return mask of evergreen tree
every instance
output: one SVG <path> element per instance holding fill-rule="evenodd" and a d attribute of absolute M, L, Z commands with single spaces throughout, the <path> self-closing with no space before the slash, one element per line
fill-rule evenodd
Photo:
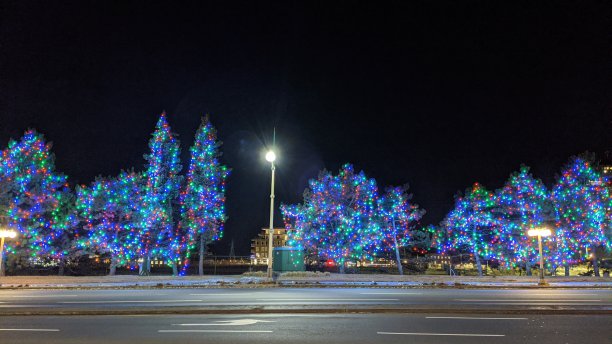
<path fill-rule="evenodd" d="M 380 226 L 384 233 L 383 240 L 383 247 L 390 248 L 395 252 L 396 261 L 400 275 L 403 275 L 403 271 L 400 258 L 399 249 L 400 246 L 406 246 L 412 238 L 413 228 L 414 223 L 420 219 L 424 214 L 424 210 L 419 209 L 418 205 L 409 203 L 412 195 L 407 193 L 408 186 L 387 188 L 384 196 L 379 199 L 378 208 L 377 210 L 381 220 Z"/>
<path fill-rule="evenodd" d="M 281 209 L 289 234 L 290 243 L 306 249 L 308 253 L 324 259 L 334 259 L 343 274 L 345 263 L 349 260 L 359 260 L 371 257 L 381 249 L 381 229 L 376 218 L 377 188 L 375 179 L 368 179 L 363 172 L 355 173 L 352 165 L 346 163 L 336 176 L 327 171 L 322 171 L 317 178 L 309 180 L 309 187 L 305 190 L 302 204 L 292 205 L 282 205 Z"/>
<path fill-rule="evenodd" d="M 191 158 L 186 178 L 186 184 L 180 197 L 181 209 L 181 228 L 186 231 L 187 243 L 187 258 L 182 270 L 188 268 L 191 253 L 194 249 L 199 248 L 199 260 L 198 269 L 199 275 L 203 275 L 203 261 L 207 245 L 221 238 L 223 233 L 223 225 L 226 220 L 225 207 L 225 183 L 230 171 L 227 167 L 221 164 L 219 160 L 221 154 L 219 149 L 222 144 L 217 138 L 216 130 L 210 122 L 208 116 L 202 119 L 201 124 L 196 133 L 194 144 L 190 149 Z"/>
<path fill-rule="evenodd" d="M 181 167 L 179 159 L 180 150 L 179 141 L 175 138 L 167 121 L 165 113 L 161 114 L 155 129 L 149 142 L 150 154 L 143 156 L 147 162 L 144 177 L 146 181 L 143 196 L 142 206 L 140 212 L 141 226 L 138 243 L 138 253 L 141 258 L 140 274 L 148 275 L 150 271 L 150 258 L 155 257 L 165 258 L 173 268 L 173 274 L 177 274 L 177 261 L 180 254 L 183 238 L 174 225 L 174 209 L 177 202 L 182 178 L 179 174 Z"/>
<path fill-rule="evenodd" d="M 466 190 L 465 196 L 457 195 L 455 202 L 455 206 L 443 221 L 442 226 L 446 231 L 446 235 L 447 241 L 443 250 L 445 252 L 452 250 L 465 251 L 469 252 L 473 255 L 479 276 L 482 276 L 481 256 L 487 259 L 494 257 L 491 247 L 499 242 L 499 222 L 493 215 L 492 211 L 495 204 L 494 199 L 494 195 L 479 184 L 475 183 L 472 188 Z"/>
<path fill-rule="evenodd" d="M 537 240 L 527 235 L 529 229 L 543 226 L 550 216 L 549 193 L 541 180 L 534 178 L 529 171 L 529 167 L 521 166 L 520 170 L 511 174 L 505 185 L 496 192 L 496 211 L 501 221 L 500 243 L 495 246 L 495 253 L 500 262 L 508 266 L 515 266 L 519 263 L 525 263 L 527 274 L 531 276 L 531 266 L 533 262 L 537 261 L 538 253 Z"/>
<path fill-rule="evenodd" d="M 10 254 L 11 259 L 21 261 L 21 264 L 37 263 L 49 259 L 57 260 L 60 265 L 60 274 L 62 274 L 65 261 L 70 254 L 72 237 L 72 228 L 75 223 L 75 217 L 73 205 L 73 198 L 68 185 L 66 176 L 55 172 L 55 158 L 51 150 L 51 143 L 46 143 L 44 137 L 33 130 L 28 130 L 19 141 L 11 140 L 7 148 L 3 150 L 0 162 L 0 180 L 3 204 L 1 209 L 8 220 L 8 226 L 17 230 L 19 234 L 16 239 L 8 243 L 6 249 Z"/>
<path fill-rule="evenodd" d="M 593 166 L 592 160 L 587 157 L 573 157 L 566 166 L 553 189 L 552 198 L 556 220 L 556 237 L 559 248 L 555 257 L 556 261 L 566 266 L 566 275 L 569 275 L 569 265 L 582 260 L 581 255 L 585 250 L 591 250 L 591 257 L 595 275 L 599 276 L 597 257 L 597 247 L 611 248 L 611 242 L 605 233 L 611 221 L 609 216 L 610 192 L 606 185 L 606 180 Z"/>
<path fill-rule="evenodd" d="M 98 178 L 88 187 L 82 186 L 77 188 L 77 209 L 84 222 L 84 226 L 87 233 L 79 242 L 79 247 L 86 249 L 90 253 L 96 252 L 102 254 L 107 253 L 111 256 L 110 275 L 114 275 L 117 267 L 130 265 L 138 259 L 136 250 L 138 246 L 138 219 L 143 187 L 142 183 L 143 179 L 141 174 L 123 171 L 115 178 Z"/>

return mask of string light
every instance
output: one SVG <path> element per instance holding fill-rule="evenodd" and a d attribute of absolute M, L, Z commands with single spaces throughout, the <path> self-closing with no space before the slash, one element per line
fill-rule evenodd
<path fill-rule="evenodd" d="M 377 189 L 376 180 L 367 178 L 363 172 L 355 173 L 352 165 L 346 163 L 336 176 L 327 171 L 322 171 L 317 179 L 311 179 L 308 187 L 304 194 L 304 200 L 302 204 L 292 205 L 282 205 L 281 209 L 289 237 L 289 245 L 305 249 L 310 253 L 322 259 L 333 259 L 343 269 L 346 261 L 370 259 L 381 251 L 381 229 L 380 224 L 376 219 Z"/>
<path fill-rule="evenodd" d="M 11 140 L 6 149 L 2 151 L 2 156 L 0 162 L 0 181 L 3 195 L 8 226 L 19 231 L 18 239 L 7 243 L 7 252 L 11 255 L 18 255 L 23 258 L 40 259 L 48 258 L 53 259 L 63 259 L 69 254 L 71 241 L 76 218 L 70 206 L 74 202 L 67 181 L 67 176 L 55 172 L 55 156 L 50 152 L 51 144 L 46 142 L 42 135 L 33 130 L 27 130 L 19 141 Z"/>
<path fill-rule="evenodd" d="M 167 263 L 173 267 L 174 272 L 177 267 L 177 261 L 180 256 L 183 240 L 182 236 L 177 234 L 174 224 L 173 204 L 178 199 L 180 186 L 182 177 L 178 175 L 182 167 L 179 160 L 180 149 L 178 140 L 173 136 L 164 112 L 162 113 L 156 125 L 155 129 L 149 142 L 150 154 L 144 156 L 148 163 L 144 175 L 146 181 L 144 189 L 140 216 L 141 222 L 137 242 L 138 246 L 137 251 L 139 256 L 145 263 L 153 257 L 159 257 L 167 259 Z"/>
<path fill-rule="evenodd" d="M 217 140 L 216 130 L 210 122 L 206 115 L 196 133 L 194 144 L 190 149 L 191 158 L 186 180 L 186 185 L 180 195 L 181 216 L 180 229 L 186 232 L 186 259 L 180 274 L 184 274 L 190 262 L 191 254 L 199 245 L 203 245 L 200 251 L 203 255 L 207 244 L 223 237 L 223 226 L 226 219 L 225 210 L 225 184 L 230 172 L 228 168 L 219 162 L 221 142 Z"/>

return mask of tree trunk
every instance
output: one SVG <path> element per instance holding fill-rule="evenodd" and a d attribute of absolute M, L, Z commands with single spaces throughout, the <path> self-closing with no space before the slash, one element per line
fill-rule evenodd
<path fill-rule="evenodd" d="M 478 272 L 478 276 L 483 276 L 482 266 L 481 263 L 480 258 L 477 252 L 474 253 L 475 262 Z"/>
<path fill-rule="evenodd" d="M 594 244 L 591 249 L 592 251 L 592 262 L 594 273 L 596 277 L 600 277 L 600 273 L 597 258 L 596 247 Z"/>
<path fill-rule="evenodd" d="M 142 276 L 149 276 L 150 274 L 150 256 L 146 255 L 148 256 L 143 257 L 142 260 L 142 261 L 139 266 L 139 275 Z"/>
<path fill-rule="evenodd" d="M 65 272 L 65 258 L 61 257 L 63 258 L 60 258 L 58 266 L 59 266 L 58 276 L 64 276 Z"/>
<path fill-rule="evenodd" d="M 172 267 L 172 276 L 174 276 L 174 277 L 178 276 L 178 270 L 177 266 L 176 261 L 174 261 Z"/>
<path fill-rule="evenodd" d="M 531 265 L 531 263 L 528 258 L 526 261 L 526 275 L 528 276 L 532 276 Z"/>
<path fill-rule="evenodd" d="M 339 265 L 339 272 L 340 274 L 344 274 L 345 272 L 345 263 L 343 260 Z"/>
<path fill-rule="evenodd" d="M 109 276 L 113 276 L 116 274 L 117 260 L 117 259 L 114 255 L 111 259 L 110 267 Z"/>
<path fill-rule="evenodd" d="M 394 238 L 393 236 L 394 241 L 395 251 L 397 264 L 399 275 L 403 275 L 403 268 L 401 262 L 399 250 L 397 241 L 397 237 L 395 225 L 395 220 L 393 220 Z"/>
<path fill-rule="evenodd" d="M 203 276 L 204 274 L 203 268 L 205 249 L 204 240 L 203 235 L 200 235 L 200 242 L 199 253 L 198 272 L 199 276 Z"/>
<path fill-rule="evenodd" d="M 565 270 L 565 274 L 566 278 L 568 276 L 570 276 L 570 268 L 569 263 L 566 263 L 564 266 Z"/>

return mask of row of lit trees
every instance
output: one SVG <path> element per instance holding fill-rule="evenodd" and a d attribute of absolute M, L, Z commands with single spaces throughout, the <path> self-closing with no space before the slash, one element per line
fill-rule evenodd
<path fill-rule="evenodd" d="M 124 171 L 115 177 L 99 177 L 89 185 L 79 185 L 73 193 L 68 184 L 66 176 L 55 171 L 54 156 L 51 152 L 51 144 L 45 142 L 43 135 L 29 129 L 19 141 L 11 140 L 2 153 L 0 164 L 0 209 L 7 220 L 8 226 L 18 229 L 19 237 L 6 246 L 12 261 L 25 263 L 52 259 L 60 262 L 60 274 L 69 257 L 87 253 L 110 254 L 112 275 L 119 266 L 132 266 L 138 262 L 140 273 L 149 274 L 151 257 L 163 258 L 172 265 L 174 274 L 178 273 L 178 260 L 185 255 L 184 270 L 188 266 L 192 253 L 197 249 L 200 255 L 199 274 L 203 273 L 202 258 L 209 243 L 221 237 L 225 219 L 225 183 L 230 170 L 219 162 L 220 151 L 215 129 L 207 117 L 203 118 L 190 151 L 191 157 L 187 174 L 181 175 L 179 142 L 172 133 L 165 114 L 161 114 L 149 143 L 150 152 L 145 156 L 146 164 L 143 172 Z"/>
<path fill-rule="evenodd" d="M 317 179 L 310 180 L 308 188 L 304 192 L 302 204 L 280 206 L 290 238 L 289 244 L 306 250 L 308 255 L 326 259 L 333 259 L 343 273 L 346 261 L 358 261 L 375 257 L 388 252 L 394 253 L 401 274 L 401 265 L 399 257 L 399 247 L 408 245 L 413 237 L 413 226 L 425 212 L 410 201 L 411 195 L 407 193 L 407 187 L 389 187 L 381 194 L 374 179 L 366 177 L 363 171 L 356 173 L 352 165 L 346 163 L 336 176 L 325 170 L 320 173 Z"/>
<path fill-rule="evenodd" d="M 435 247 L 441 252 L 453 255 L 467 252 L 473 255 L 480 276 L 482 274 L 481 259 L 495 259 L 502 265 L 508 267 L 524 266 L 529 274 L 531 267 L 537 260 L 537 241 L 526 234 L 529 229 L 539 227 L 547 227 L 552 230 L 554 236 L 546 241 L 544 249 L 548 262 L 548 267 L 555 271 L 558 266 L 565 266 L 565 274 L 569 275 L 569 266 L 585 260 L 591 256 L 595 275 L 600 276 L 597 261 L 598 249 L 608 250 L 612 249 L 612 198 L 608 181 L 593 165 L 592 158 L 585 156 L 571 158 L 550 192 L 541 181 L 529 174 L 529 168 L 524 166 L 517 172 L 513 173 L 503 187 L 493 192 L 477 183 L 456 197 L 454 207 L 438 227 L 433 230 Z"/>
<path fill-rule="evenodd" d="M 363 260 L 395 252 L 401 274 L 398 246 L 420 245 L 424 234 L 430 235 L 431 246 L 440 252 L 451 255 L 469 253 L 473 256 L 480 276 L 482 273 L 481 260 L 497 259 L 504 267 L 525 266 L 530 275 L 531 266 L 537 261 L 537 243 L 526 234 L 529 229 L 546 226 L 551 228 L 556 235 L 546 242 L 545 250 L 550 267 L 565 266 L 568 274 L 570 265 L 584 260 L 583 252 L 591 251 L 595 273 L 598 277 L 597 248 L 610 250 L 612 239 L 612 199 L 608 181 L 594 168 L 590 158 L 584 157 L 573 157 L 563 171 L 552 191 L 547 190 L 542 181 L 533 177 L 525 165 L 511 175 L 503 187 L 493 193 L 477 183 L 455 198 L 455 205 L 439 226 L 430 226 L 421 231 L 414 231 L 413 226 L 425 212 L 411 202 L 405 188 L 391 187 L 381 194 L 374 179 L 369 178 L 362 172 L 356 173 L 351 165 L 344 165 L 337 175 L 323 170 L 316 179 L 310 180 L 301 204 L 281 206 L 291 244 L 304 249 L 309 255 L 324 259 L 333 259 L 343 269 L 346 262 Z"/>

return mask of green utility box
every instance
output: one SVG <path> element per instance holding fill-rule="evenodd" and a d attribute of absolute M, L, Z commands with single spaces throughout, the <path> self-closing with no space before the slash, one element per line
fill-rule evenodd
<path fill-rule="evenodd" d="M 273 249 L 273 271 L 276 272 L 303 271 L 305 271 L 304 256 L 303 250 L 297 248 L 291 247 L 278 247 Z"/>

